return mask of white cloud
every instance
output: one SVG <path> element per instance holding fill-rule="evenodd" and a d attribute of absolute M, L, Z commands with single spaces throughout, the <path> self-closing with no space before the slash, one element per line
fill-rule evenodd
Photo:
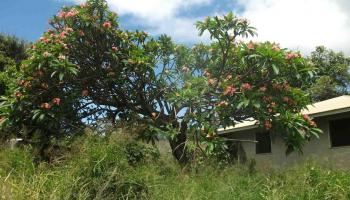
<path fill-rule="evenodd" d="M 343 51 L 350 55 L 350 14 L 347 13 L 350 6 L 350 1 L 346 0 L 258 0 L 239 0 L 239 2 L 245 9 L 242 15 L 250 20 L 252 25 L 256 27 L 259 35 L 257 40 L 267 40 L 279 42 L 283 46 L 300 50 L 306 53 L 311 51 L 318 45 L 324 45 L 330 48 Z"/>
<path fill-rule="evenodd" d="M 300 50 L 305 53 L 312 51 L 318 45 L 324 45 L 330 48 L 343 51 L 350 56 L 350 12 L 350 0 L 232 0 L 232 4 L 226 4 L 227 10 L 235 10 L 234 2 L 238 3 L 243 10 L 240 15 L 250 20 L 252 25 L 257 28 L 258 36 L 257 40 L 264 41 L 266 40 L 278 42 L 284 47 Z M 129 17 L 129 22 L 133 25 L 145 27 L 147 32 L 156 35 L 164 33 L 171 36 L 178 42 L 191 43 L 201 41 L 208 41 L 207 35 L 199 39 L 198 32 L 193 24 L 197 21 L 201 20 L 206 16 L 215 14 L 215 6 L 225 1 L 211 0 L 107 0 L 110 8 L 121 16 Z M 214 9 L 208 13 L 201 13 L 202 16 L 192 17 L 186 17 L 181 14 L 186 13 L 191 13 L 191 9 L 202 5 L 211 5 Z M 80 2 L 85 0 L 69 0 L 71 1 Z"/>
<path fill-rule="evenodd" d="M 166 34 L 172 36 L 176 41 L 183 42 L 190 42 L 199 41 L 198 32 L 193 24 L 200 18 L 181 17 L 179 13 L 182 11 L 188 11 L 194 6 L 198 6 L 211 3 L 212 0 L 127 0 L 129 1 L 121 0 L 107 0 L 109 5 L 111 9 L 115 11 L 120 15 L 126 15 L 131 17 L 135 23 L 148 27 L 146 31 L 157 35 L 162 34 Z"/>

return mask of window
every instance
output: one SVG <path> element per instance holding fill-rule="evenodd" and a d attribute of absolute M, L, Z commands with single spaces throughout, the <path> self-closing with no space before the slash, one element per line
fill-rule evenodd
<path fill-rule="evenodd" d="M 256 147 L 256 154 L 269 153 L 271 153 L 271 142 L 270 133 L 266 132 L 259 132 L 261 133 L 256 133 L 256 142 L 257 140 Z"/>
<path fill-rule="evenodd" d="M 333 147 L 346 146 L 350 146 L 350 118 L 343 118 L 345 119 L 334 120 L 329 122 L 329 126 L 331 145 Z"/>

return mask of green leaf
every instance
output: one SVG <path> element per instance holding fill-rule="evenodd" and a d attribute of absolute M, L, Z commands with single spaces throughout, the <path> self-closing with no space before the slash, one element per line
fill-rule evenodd
<path fill-rule="evenodd" d="M 275 74 L 278 75 L 279 73 L 279 68 L 274 64 L 272 64 L 272 67 Z"/>
<path fill-rule="evenodd" d="M 62 81 L 64 77 L 64 73 L 60 72 L 62 73 L 59 73 L 59 80 Z"/>

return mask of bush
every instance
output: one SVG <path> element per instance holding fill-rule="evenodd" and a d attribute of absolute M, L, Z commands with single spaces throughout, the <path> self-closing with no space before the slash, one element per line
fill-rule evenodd
<path fill-rule="evenodd" d="M 0 199 L 258 199 L 350 199 L 350 171 L 332 170 L 312 162 L 294 167 L 266 172 L 255 170 L 253 162 L 250 166 L 238 165 L 218 166 L 217 162 L 205 162 L 201 165 L 197 165 L 196 170 L 183 170 L 170 155 L 153 156 L 154 147 L 111 133 L 111 137 L 102 137 L 95 135 L 81 137 L 70 145 L 70 151 L 66 151 L 63 158 L 55 159 L 53 163 L 44 163 L 34 164 L 34 159 L 31 148 L 4 149 L 0 150 Z"/>

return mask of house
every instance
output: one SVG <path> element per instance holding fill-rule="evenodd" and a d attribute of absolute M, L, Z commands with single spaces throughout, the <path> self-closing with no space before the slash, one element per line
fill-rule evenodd
<path fill-rule="evenodd" d="M 285 155 L 286 147 L 281 138 L 272 134 L 267 134 L 265 130 L 259 127 L 254 120 L 242 122 L 237 124 L 233 127 L 229 127 L 225 129 L 220 129 L 218 134 L 222 134 L 232 139 L 241 140 L 240 144 L 246 158 L 251 159 L 255 159 L 258 167 L 263 168 L 267 168 L 275 166 L 279 166 L 290 165 L 310 158 L 338 167 L 350 168 L 350 95 L 346 95 L 320 102 L 307 106 L 307 109 L 302 111 L 303 114 L 308 114 L 316 122 L 318 126 L 323 132 L 318 139 L 313 137 L 303 148 L 303 155 L 295 152 L 289 155 Z"/>

